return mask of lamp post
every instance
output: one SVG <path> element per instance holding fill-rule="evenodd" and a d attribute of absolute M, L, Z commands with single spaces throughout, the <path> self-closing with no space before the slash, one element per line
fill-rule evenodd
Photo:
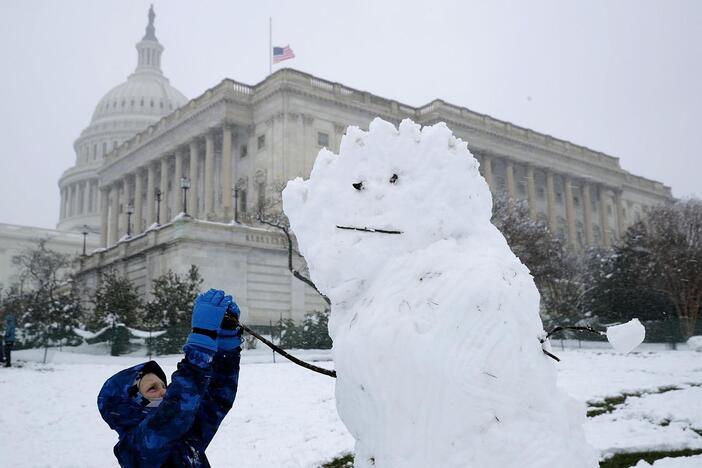
<path fill-rule="evenodd" d="M 87 225 L 83 225 L 81 232 L 81 233 L 83 237 L 82 252 L 82 256 L 86 256 L 86 239 L 89 232 L 88 227 Z"/>
<path fill-rule="evenodd" d="M 157 204 L 156 211 L 156 224 L 160 226 L 160 209 L 161 197 L 162 193 L 158 187 L 155 191 L 155 199 Z"/>
<path fill-rule="evenodd" d="M 187 214 L 187 191 L 190 187 L 190 181 L 187 177 L 182 177 L 180 181 L 180 186 L 183 192 L 182 199 L 182 211 L 186 216 Z"/>
<path fill-rule="evenodd" d="M 134 207 L 132 203 L 133 202 L 130 202 L 127 207 L 127 237 L 131 237 L 131 217 L 134 212 Z"/>
<path fill-rule="evenodd" d="M 232 188 L 234 200 L 234 220 L 237 224 L 238 222 L 238 197 L 239 189 L 235 186 L 232 187 Z"/>

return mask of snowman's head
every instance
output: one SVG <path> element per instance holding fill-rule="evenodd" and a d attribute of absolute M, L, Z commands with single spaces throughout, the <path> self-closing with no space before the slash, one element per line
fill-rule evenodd
<path fill-rule="evenodd" d="M 298 178 L 289 182 L 283 193 L 283 206 L 315 284 L 336 303 L 373 278 L 387 261 L 420 251 L 440 240 L 461 238 L 473 235 L 490 224 L 492 201 L 488 186 L 478 172 L 478 164 L 467 149 L 466 143 L 454 137 L 444 123 L 422 128 L 407 118 L 397 128 L 377 117 L 366 132 L 351 126 L 342 140 L 339 155 L 321 149 L 308 181 Z"/>

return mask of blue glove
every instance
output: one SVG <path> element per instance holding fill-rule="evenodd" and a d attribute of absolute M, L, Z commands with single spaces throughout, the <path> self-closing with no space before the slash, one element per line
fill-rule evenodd
<path fill-rule="evenodd" d="M 218 332 L 217 343 L 217 349 L 220 351 L 232 351 L 241 345 L 242 339 L 241 340 L 242 330 L 238 325 L 235 329 L 220 328 Z M 226 312 L 235 315 L 238 321 L 240 315 L 240 311 L 236 302 L 231 301 Z"/>
<path fill-rule="evenodd" d="M 205 293 L 199 295 L 196 299 L 193 307 L 192 318 L 192 330 L 186 342 L 186 345 L 193 345 L 214 352 L 218 349 L 216 341 L 221 322 L 225 312 L 232 302 L 232 297 L 219 290 L 211 289 Z"/>

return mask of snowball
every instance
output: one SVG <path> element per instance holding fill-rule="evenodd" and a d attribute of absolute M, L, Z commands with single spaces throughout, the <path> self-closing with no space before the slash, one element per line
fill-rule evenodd
<path fill-rule="evenodd" d="M 616 351 L 626 354 L 630 352 L 642 343 L 645 337 L 645 329 L 638 319 L 633 319 L 624 324 L 608 327 L 606 332 L 607 338 Z"/>
<path fill-rule="evenodd" d="M 336 395 L 338 413 L 356 441 L 355 467 L 430 467 L 530 468 L 559 466 L 565 458 L 572 468 L 598 467 L 596 452 L 584 441 L 585 408 L 557 388 L 554 362 L 543 353 L 538 337 L 544 333 L 539 314 L 539 294 L 526 267 L 514 256 L 500 232 L 491 223 L 492 195 L 464 141 L 454 137 L 444 123 L 422 128 L 406 119 L 398 127 L 376 118 L 367 132 L 351 126 L 342 140 L 339 155 L 321 149 L 308 181 L 298 178 L 289 182 L 283 193 L 284 209 L 316 285 L 332 302 L 329 330 L 334 343 L 332 351 L 337 372 Z"/>
<path fill-rule="evenodd" d="M 701 352 L 702 352 L 702 336 L 693 336 L 688 339 L 687 344 L 690 350 Z"/>

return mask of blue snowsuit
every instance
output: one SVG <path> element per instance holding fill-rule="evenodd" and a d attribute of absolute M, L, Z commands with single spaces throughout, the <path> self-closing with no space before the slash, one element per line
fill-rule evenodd
<path fill-rule="evenodd" d="M 225 416 L 231 408 L 236 395 L 239 373 L 240 347 L 230 352 L 219 351 L 213 355 L 202 348 L 186 345 L 184 349 L 185 356 L 174 373 L 163 400 L 158 407 L 146 407 L 149 402 L 137 391 L 136 382 L 141 376 L 150 372 L 155 373 L 165 382 L 165 374 L 154 361 L 143 363 L 117 373 L 105 382 L 98 396 L 98 408 L 103 418 L 119 435 L 119 441 L 114 448 L 114 453 L 122 467 L 210 467 L 204 452 Z"/>

